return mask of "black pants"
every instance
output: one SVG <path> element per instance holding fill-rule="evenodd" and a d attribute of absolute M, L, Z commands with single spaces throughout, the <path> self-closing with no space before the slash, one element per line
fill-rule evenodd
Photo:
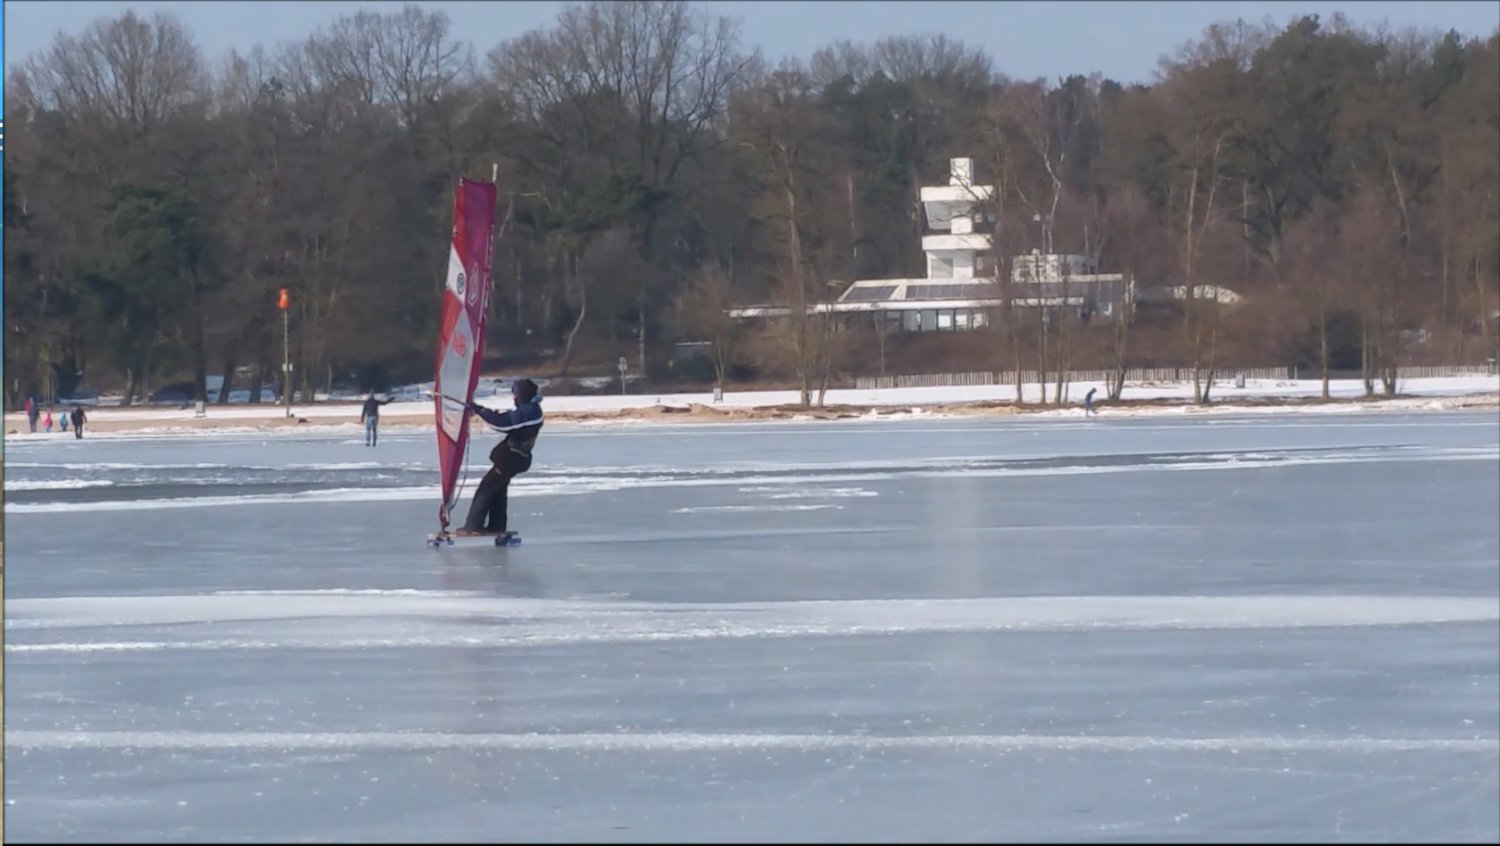
<path fill-rule="evenodd" d="M 507 451 L 502 462 L 493 466 L 486 474 L 477 488 L 463 528 L 470 531 L 482 531 L 502 533 L 507 530 L 508 487 L 511 479 L 529 469 L 531 465 L 531 458 Z"/>

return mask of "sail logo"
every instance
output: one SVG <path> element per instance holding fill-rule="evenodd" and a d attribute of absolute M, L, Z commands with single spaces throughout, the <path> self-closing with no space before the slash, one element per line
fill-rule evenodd
<path fill-rule="evenodd" d="M 462 333 L 455 333 L 453 336 L 452 348 L 456 355 L 463 357 L 467 357 L 467 344 Z"/>
<path fill-rule="evenodd" d="M 477 305 L 482 286 L 476 284 L 465 291 L 462 282 L 460 286 L 462 295 L 469 306 L 473 307 Z M 478 264 L 476 263 L 470 266 L 469 275 L 473 276 L 477 276 Z M 461 280 L 465 277 L 461 272 L 460 278 Z"/>
<path fill-rule="evenodd" d="M 464 299 L 467 285 L 467 280 L 462 263 L 458 254 L 457 245 L 450 247 L 446 285 L 447 290 L 453 294 L 461 303 Z"/>

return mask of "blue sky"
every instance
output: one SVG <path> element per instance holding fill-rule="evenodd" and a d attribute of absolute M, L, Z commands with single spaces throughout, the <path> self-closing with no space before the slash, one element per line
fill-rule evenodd
<path fill-rule="evenodd" d="M 1455 29 L 1467 36 L 1487 36 L 1500 26 L 1500 2 L 962 2 L 790 2 L 721 0 L 706 4 L 719 13 L 741 19 L 746 43 L 760 46 L 768 57 L 809 57 L 817 48 L 842 38 L 864 43 L 889 35 L 939 32 L 984 46 L 1002 73 L 1023 79 L 1099 71 L 1120 82 L 1150 82 L 1159 57 L 1199 34 L 1209 23 L 1241 17 L 1256 22 L 1269 18 L 1281 24 L 1295 14 L 1316 13 L 1326 17 L 1339 10 L 1358 23 Z M 115 15 L 131 7 L 140 12 L 171 10 L 181 18 L 210 59 L 238 49 L 304 38 L 318 26 L 360 8 L 399 8 L 399 2 L 43 2 L 39 0 L 6 0 L 3 60 L 18 61 L 49 44 L 58 31 L 76 32 L 95 17 Z M 459 35 L 483 53 L 505 39 L 551 23 L 563 2 L 433 2 L 422 4 L 447 11 Z"/>

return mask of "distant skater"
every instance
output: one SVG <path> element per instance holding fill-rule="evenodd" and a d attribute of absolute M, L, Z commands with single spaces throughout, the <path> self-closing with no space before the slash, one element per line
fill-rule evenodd
<path fill-rule="evenodd" d="M 364 402 L 361 415 L 361 419 L 365 427 L 366 447 L 376 447 L 378 436 L 378 429 L 379 407 L 392 402 L 394 398 L 389 398 L 377 401 L 372 390 Z"/>
<path fill-rule="evenodd" d="M 51 433 L 53 426 L 53 419 L 50 407 L 46 412 L 43 421 L 44 432 Z"/>
<path fill-rule="evenodd" d="M 65 411 L 60 414 L 58 419 L 61 432 L 65 433 L 68 432 L 70 423 L 70 414 Z"/>
<path fill-rule="evenodd" d="M 1097 415 L 1097 410 L 1093 407 L 1092 399 L 1098 388 L 1090 388 L 1090 389 L 1085 396 L 1084 401 L 1086 416 Z"/>
<path fill-rule="evenodd" d="M 28 396 L 26 400 L 25 406 L 29 427 L 32 433 L 36 432 L 40 413 L 38 405 L 34 397 Z"/>
<path fill-rule="evenodd" d="M 87 418 L 85 413 L 80 405 L 75 405 L 71 413 L 74 434 L 76 439 L 82 439 L 84 426 Z"/>

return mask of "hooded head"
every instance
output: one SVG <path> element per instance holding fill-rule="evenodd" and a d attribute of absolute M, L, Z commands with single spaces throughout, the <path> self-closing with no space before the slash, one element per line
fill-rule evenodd
<path fill-rule="evenodd" d="M 518 405 L 532 401 L 536 397 L 538 390 L 536 383 L 528 378 L 523 377 L 514 381 L 511 390 L 513 398 Z"/>

